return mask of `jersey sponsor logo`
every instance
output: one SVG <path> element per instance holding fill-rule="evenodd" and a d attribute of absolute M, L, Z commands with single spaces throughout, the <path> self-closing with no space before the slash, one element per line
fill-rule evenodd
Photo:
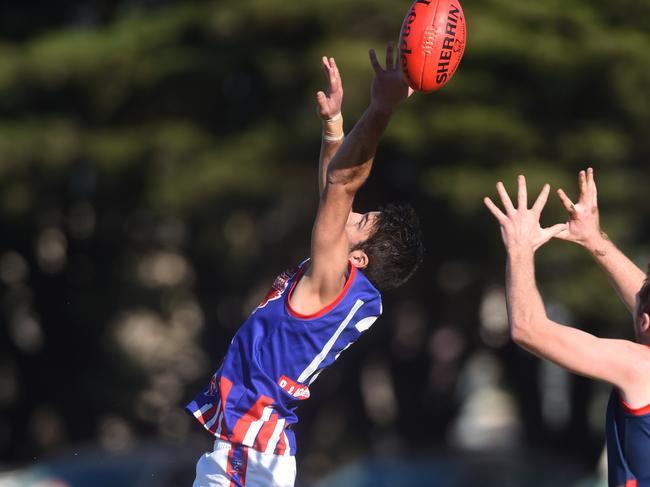
<path fill-rule="evenodd" d="M 291 269 L 281 273 L 281 274 L 277 276 L 271 288 L 263 299 L 257 308 L 262 308 L 266 306 L 268 302 L 273 301 L 279 299 L 287 288 L 288 282 L 295 272 L 295 269 Z"/>
<path fill-rule="evenodd" d="M 310 393 L 308 385 L 303 385 L 296 382 L 284 375 L 282 375 L 278 381 L 278 385 L 286 392 L 295 398 L 301 400 L 305 400 L 310 397 Z"/>

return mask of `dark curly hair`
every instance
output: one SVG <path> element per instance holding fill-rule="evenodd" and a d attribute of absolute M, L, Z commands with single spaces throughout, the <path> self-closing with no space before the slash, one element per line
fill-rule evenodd
<path fill-rule="evenodd" d="M 421 262 L 424 250 L 422 242 L 419 220 L 414 210 L 409 204 L 391 204 L 379 208 L 379 215 L 375 221 L 373 233 L 367 240 L 357 245 L 353 250 L 362 249 L 368 256 L 368 266 L 362 271 L 376 288 L 382 291 L 390 290 L 399 287 L 411 277 Z"/>

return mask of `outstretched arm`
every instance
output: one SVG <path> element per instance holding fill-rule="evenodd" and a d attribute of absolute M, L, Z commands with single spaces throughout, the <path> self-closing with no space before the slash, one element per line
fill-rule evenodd
<path fill-rule="evenodd" d="M 606 273 L 614 288 L 629 310 L 634 314 L 636 294 L 641 288 L 645 280 L 645 273 L 620 251 L 601 230 L 599 222 L 599 214 L 597 200 L 597 190 L 592 167 L 579 172 L 579 186 L 580 192 L 578 202 L 574 204 L 562 189 L 558 189 L 558 195 L 569 216 L 566 229 L 558 234 L 557 238 L 574 242 L 582 246 L 587 250 Z"/>
<path fill-rule="evenodd" d="M 650 355 L 645 347 L 630 341 L 622 340 L 601 339 L 577 329 L 558 324 L 547 317 L 543 302 L 535 282 L 534 252 L 551 238 L 566 230 L 566 224 L 560 224 L 545 229 L 540 226 L 539 219 L 549 193 L 549 186 L 545 185 L 532 208 L 528 210 L 525 178 L 519 175 L 518 209 L 514 207 L 501 182 L 496 185 L 506 212 L 501 211 L 488 197 L 484 199 L 485 204 L 499 222 L 507 253 L 506 280 L 507 303 L 512 337 L 515 342 L 535 355 L 553 362 L 577 374 L 605 381 L 619 387 L 628 403 L 634 408 L 650 402 L 650 387 L 645 385 L 650 363 Z"/>
<path fill-rule="evenodd" d="M 356 193 L 365 182 L 369 175 L 379 140 L 385 130 L 394 109 L 412 93 L 404 81 L 395 57 L 393 45 L 389 44 L 386 50 L 386 69 L 381 67 L 373 50 L 370 51 L 370 59 L 375 75 L 372 85 L 370 105 L 344 141 L 329 164 L 312 233 L 311 250 L 311 266 L 294 291 L 295 300 L 304 302 L 309 301 L 311 308 L 329 304 L 340 292 L 344 285 L 348 268 L 350 248 L 345 229 Z"/>
<path fill-rule="evenodd" d="M 321 63 L 328 79 L 328 88 L 324 91 L 320 91 L 316 92 L 317 110 L 322 122 L 322 137 L 319 161 L 319 195 L 322 195 L 326 181 L 326 176 L 330 161 L 334 156 L 342 144 L 344 139 L 343 120 L 341 109 L 343 97 L 343 87 L 339 71 L 334 58 L 323 57 Z"/>

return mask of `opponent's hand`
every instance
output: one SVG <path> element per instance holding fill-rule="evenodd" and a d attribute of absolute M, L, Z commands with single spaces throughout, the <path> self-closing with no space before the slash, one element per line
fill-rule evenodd
<path fill-rule="evenodd" d="M 525 252 L 533 253 L 540 247 L 562 231 L 566 229 L 566 223 L 558 224 L 548 228 L 542 228 L 539 220 L 543 209 L 548 199 L 550 188 L 548 184 L 544 185 L 532 208 L 528 208 L 526 179 L 521 174 L 518 178 L 518 207 L 515 208 L 502 182 L 498 182 L 496 188 L 506 213 L 499 209 L 488 196 L 484 198 L 484 203 L 500 224 L 502 236 L 506 249 L 508 253 Z"/>
<path fill-rule="evenodd" d="M 595 240 L 601 238 L 602 234 L 599 221 L 599 214 L 597 200 L 597 191 L 592 168 L 588 168 L 587 171 L 581 170 L 578 177 L 579 187 L 579 195 L 578 202 L 574 204 L 562 189 L 558 189 L 557 193 L 562 203 L 569 215 L 569 219 L 566 225 L 566 229 L 555 237 L 565 240 L 571 241 L 582 245 L 586 245 Z"/>
<path fill-rule="evenodd" d="M 328 58 L 324 56 L 322 59 L 322 66 L 328 78 L 328 85 L 327 90 L 316 92 L 317 109 L 319 116 L 324 120 L 329 120 L 341 113 L 342 102 L 343 98 L 343 88 L 339 70 L 333 57 Z"/>
<path fill-rule="evenodd" d="M 375 77 L 372 84 L 372 105 L 381 110 L 386 112 L 390 112 L 401 102 L 407 99 L 413 93 L 413 89 L 409 87 L 405 81 L 399 66 L 399 57 L 395 55 L 393 42 L 388 42 L 386 50 L 386 67 L 384 70 L 379 63 L 375 50 L 371 49 L 369 53 L 371 64 L 375 72 Z"/>

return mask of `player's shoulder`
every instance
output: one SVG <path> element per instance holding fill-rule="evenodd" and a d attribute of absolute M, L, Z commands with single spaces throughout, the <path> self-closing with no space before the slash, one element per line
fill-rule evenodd
<path fill-rule="evenodd" d="M 622 359 L 636 361 L 639 366 L 646 366 L 650 368 L 650 346 L 645 344 L 629 340 L 623 340 L 623 344 L 625 348 L 628 353 L 625 357 L 621 357 Z"/>
<path fill-rule="evenodd" d="M 634 407 L 650 404 L 650 382 L 648 379 L 650 376 L 650 346 L 631 341 L 625 340 L 622 342 L 623 347 L 620 351 L 620 363 L 626 371 L 622 376 L 622 382 L 619 386 L 628 402 Z"/>
<path fill-rule="evenodd" d="M 296 279 L 303 273 L 309 260 L 310 259 L 304 259 L 299 265 L 288 268 L 277 275 L 271 287 L 258 306 L 258 310 L 265 307 L 271 302 L 280 300 L 286 293 L 290 292 L 290 288 L 294 284 Z"/>
<path fill-rule="evenodd" d="M 647 378 L 650 377 L 650 346 L 630 340 L 613 340 L 618 343 L 619 347 L 617 351 L 618 357 L 618 361 L 627 365 L 629 370 L 637 375 L 641 375 L 647 382 Z"/>
<path fill-rule="evenodd" d="M 350 264 L 345 279 L 339 288 L 324 297 L 320 293 L 318 287 L 313 285 L 307 272 L 302 273 L 296 277 L 287 295 L 287 308 L 293 316 L 303 319 L 325 318 L 331 315 L 331 311 L 336 311 L 335 315 L 341 312 L 349 312 L 350 308 L 364 306 L 368 308 L 378 308 L 378 315 L 381 311 L 381 297 L 379 292 L 359 269 Z"/>

